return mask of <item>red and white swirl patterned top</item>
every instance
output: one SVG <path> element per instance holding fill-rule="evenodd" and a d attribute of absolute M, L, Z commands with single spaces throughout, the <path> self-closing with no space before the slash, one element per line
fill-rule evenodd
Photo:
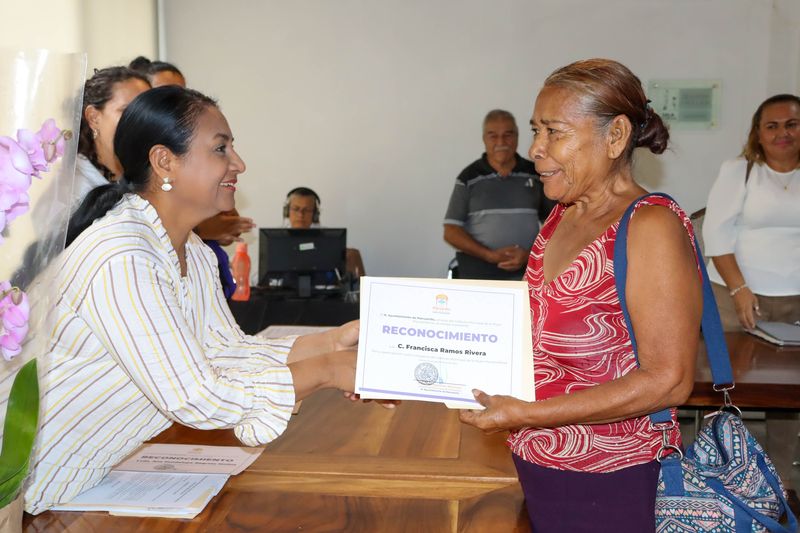
<path fill-rule="evenodd" d="M 527 269 L 532 319 L 533 352 L 536 398 L 540 400 L 585 389 L 621 377 L 637 367 L 615 285 L 613 261 L 613 253 L 619 221 L 615 223 L 585 248 L 565 271 L 549 283 L 544 283 L 543 266 L 544 249 L 567 208 L 559 203 L 548 218 L 533 245 Z M 613 423 L 565 426 L 554 428 L 524 428 L 511 434 L 508 443 L 513 452 L 525 460 L 545 467 L 584 472 L 608 472 L 654 460 L 661 445 L 661 430 L 652 430 L 649 418 L 645 416 Z M 664 197 L 648 197 L 637 204 L 636 209 L 645 204 L 666 206 L 679 216 L 693 242 L 694 232 L 687 216 L 677 204 Z M 680 445 L 680 434 L 674 409 L 671 413 L 676 426 L 669 432 L 670 443 Z"/>

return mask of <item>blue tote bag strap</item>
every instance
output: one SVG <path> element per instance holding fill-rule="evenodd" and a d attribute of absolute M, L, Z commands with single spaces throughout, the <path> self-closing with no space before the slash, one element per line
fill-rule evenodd
<path fill-rule="evenodd" d="M 776 520 L 753 509 L 738 497 L 729 491 L 718 479 L 712 478 L 705 479 L 709 486 L 719 494 L 726 496 L 734 506 L 734 511 L 737 531 L 751 531 L 753 519 L 761 524 L 769 533 L 793 533 L 797 531 L 798 521 L 790 509 L 779 482 L 766 465 L 763 455 L 758 455 L 757 464 L 767 482 L 786 511 L 787 523 L 786 528 Z"/>
<path fill-rule="evenodd" d="M 727 391 L 734 387 L 733 374 L 719 314 L 701 251 L 695 236 L 694 244 L 702 277 L 703 309 L 701 325 L 715 390 Z M 622 215 L 617 232 L 614 250 L 614 270 L 616 286 L 624 318 L 630 335 L 631 345 L 638 362 L 638 350 L 626 301 L 627 259 L 627 238 L 629 222 L 636 206 L 640 201 L 648 197 L 662 197 L 674 202 L 671 197 L 663 193 L 650 193 L 635 200 Z M 649 415 L 653 423 L 665 423 L 671 420 L 669 408 Z"/>

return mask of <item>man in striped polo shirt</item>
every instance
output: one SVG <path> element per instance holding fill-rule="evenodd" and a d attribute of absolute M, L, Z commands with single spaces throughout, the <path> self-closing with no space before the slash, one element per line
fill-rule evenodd
<path fill-rule="evenodd" d="M 530 250 L 540 225 L 555 204 L 545 197 L 533 163 L 517 155 L 518 129 L 513 115 L 507 111 L 497 109 L 489 112 L 483 121 L 483 138 L 485 153 L 461 172 L 457 178 L 444 221 L 444 239 L 457 250 L 458 277 L 468 279 L 522 279 Z"/>

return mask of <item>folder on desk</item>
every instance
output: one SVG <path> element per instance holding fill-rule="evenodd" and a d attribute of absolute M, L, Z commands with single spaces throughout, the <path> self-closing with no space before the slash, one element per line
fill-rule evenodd
<path fill-rule="evenodd" d="M 758 321 L 754 329 L 749 331 L 750 333 L 780 346 L 800 346 L 800 325 L 781 322 L 774 322 Z"/>
<path fill-rule="evenodd" d="M 117 471 L 112 470 L 99 484 L 82 493 L 68 503 L 52 507 L 53 511 L 105 511 L 114 516 L 144 516 L 191 519 L 198 515 L 215 495 L 223 488 L 229 476 L 225 474 L 212 474 Z"/>
<path fill-rule="evenodd" d="M 117 516 L 146 516 L 191 519 L 198 515 L 224 486 L 229 476 L 238 474 L 250 465 L 263 451 L 263 447 L 244 447 L 148 443 L 138 449 L 118 465 L 97 485 L 85 491 L 68 503 L 55 506 L 52 510 L 71 511 L 105 511 Z"/>

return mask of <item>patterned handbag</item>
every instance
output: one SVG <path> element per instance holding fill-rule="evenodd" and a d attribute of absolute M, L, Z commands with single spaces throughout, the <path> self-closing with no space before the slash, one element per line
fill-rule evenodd
<path fill-rule="evenodd" d="M 667 430 L 674 426 L 669 408 L 650 415 L 652 427 L 663 432 L 663 444 L 657 456 L 661 466 L 656 496 L 655 519 L 657 532 L 715 533 L 730 532 L 744 533 L 763 531 L 793 533 L 797 530 L 797 520 L 789 509 L 782 483 L 772 463 L 762 448 L 746 428 L 740 418 L 741 412 L 731 403 L 729 393 L 734 386 L 728 351 L 717 308 L 702 256 L 695 239 L 698 261 L 703 278 L 703 305 L 702 328 L 715 389 L 723 393 L 724 406 L 711 416 L 711 420 L 699 433 L 695 441 L 685 454 L 667 441 Z M 614 254 L 614 266 L 617 290 L 634 352 L 637 348 L 625 299 L 627 268 L 627 227 L 635 206 L 645 195 L 632 203 L 623 215 L 617 233 Z M 785 513 L 787 526 L 783 526 L 778 521 Z M 672 200 L 669 196 L 657 192 L 656 195 Z"/>

